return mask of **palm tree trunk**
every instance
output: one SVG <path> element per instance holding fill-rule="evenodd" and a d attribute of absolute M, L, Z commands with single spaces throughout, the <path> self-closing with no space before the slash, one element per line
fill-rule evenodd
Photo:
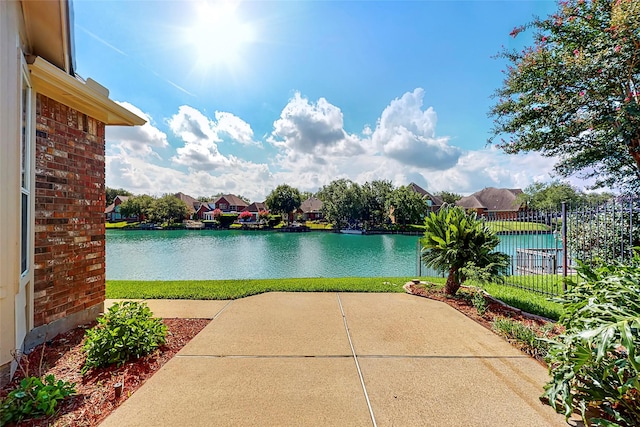
<path fill-rule="evenodd" d="M 445 293 L 449 295 L 455 295 L 458 290 L 460 286 L 460 284 L 457 279 L 457 268 L 450 268 L 445 287 Z"/>

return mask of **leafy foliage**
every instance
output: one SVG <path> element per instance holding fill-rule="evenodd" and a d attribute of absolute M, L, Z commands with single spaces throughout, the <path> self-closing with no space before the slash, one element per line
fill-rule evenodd
<path fill-rule="evenodd" d="M 165 195 L 155 200 L 152 204 L 149 210 L 149 216 L 152 221 L 157 222 L 181 222 L 186 218 L 189 212 L 189 208 L 185 202 L 171 194 L 165 194 Z"/>
<path fill-rule="evenodd" d="M 567 224 L 567 243 L 570 253 L 578 259 L 584 262 L 591 262 L 598 259 L 605 260 L 618 260 L 629 258 L 635 246 L 640 245 L 640 213 L 635 206 L 632 210 L 627 206 L 605 205 L 597 209 L 593 209 L 589 216 L 582 213 L 568 215 Z"/>
<path fill-rule="evenodd" d="M 92 368 L 107 366 L 113 364 L 121 365 L 130 359 L 141 357 L 150 353 L 165 343 L 167 328 L 160 319 L 152 318 L 152 314 L 146 303 L 127 301 L 112 305 L 105 315 L 98 318 L 98 325 L 86 332 L 86 341 L 82 349 L 88 354 L 83 369 L 83 374 Z"/>
<path fill-rule="evenodd" d="M 454 295 L 466 279 L 465 268 L 475 270 L 481 269 L 486 277 L 497 277 L 505 272 L 509 262 L 509 256 L 503 253 L 494 251 L 499 243 L 499 238 L 489 229 L 484 221 L 478 218 L 475 212 L 469 214 L 459 207 L 444 206 L 436 213 L 432 213 L 425 220 L 425 231 L 424 236 L 421 240 L 422 250 L 422 258 L 426 265 L 444 272 L 449 271 L 445 290 L 447 294 Z"/>
<path fill-rule="evenodd" d="M 441 192 L 435 194 L 443 200 L 443 202 L 449 204 L 453 204 L 462 198 L 462 195 L 452 192 L 445 191 L 441 191 Z"/>
<path fill-rule="evenodd" d="M 636 256 L 630 266 L 615 264 L 593 268 L 585 264 L 580 264 L 578 271 L 580 279 L 560 300 L 564 307 L 564 313 L 560 320 L 567 330 L 550 347 L 548 359 L 552 379 L 545 387 L 545 395 L 553 408 L 569 417 L 575 408 L 579 408 L 586 423 L 588 409 L 599 411 L 599 416 L 590 420 L 591 425 L 610 426 L 640 426 L 640 383 L 638 379 L 640 368 L 640 258 Z"/>
<path fill-rule="evenodd" d="M 108 206 L 113 203 L 115 198 L 119 195 L 124 196 L 130 196 L 134 195 L 130 192 L 122 188 L 114 189 L 115 188 L 106 187 L 105 194 L 106 192 L 106 205 L 104 206 Z"/>
<path fill-rule="evenodd" d="M 43 380 L 38 377 L 31 376 L 24 378 L 16 389 L 12 390 L 4 400 L 0 403 L 0 425 L 3 426 L 10 423 L 16 423 L 26 418 L 33 418 L 43 416 L 50 416 L 54 414 L 58 403 L 68 397 L 76 393 L 75 385 L 61 380 L 56 381 L 54 375 L 47 375 Z"/>
<path fill-rule="evenodd" d="M 122 216 L 126 218 L 136 216 L 141 220 L 146 217 L 150 215 L 154 201 L 153 197 L 146 195 L 140 195 L 131 197 L 120 205 L 120 209 Z"/>
<path fill-rule="evenodd" d="M 394 218 L 396 223 L 405 225 L 408 224 L 416 224 L 421 223 L 430 210 L 428 205 L 422 195 L 414 191 L 408 186 L 402 186 L 397 188 L 391 193 L 387 202 L 387 207 L 389 211 Z"/>
<path fill-rule="evenodd" d="M 283 214 L 288 215 L 300 206 L 302 199 L 299 190 L 286 184 L 282 184 L 275 188 L 266 198 L 265 203 L 269 208 L 270 211 L 277 214 Z"/>
<path fill-rule="evenodd" d="M 549 340 L 545 338 L 553 327 L 552 322 L 541 330 L 542 336 L 541 338 L 532 326 L 525 325 L 521 322 L 507 318 L 496 318 L 492 325 L 492 329 L 497 333 L 510 341 L 514 341 L 523 346 L 523 350 L 535 357 L 544 357 L 548 354 Z"/>
<path fill-rule="evenodd" d="M 350 224 L 352 225 L 356 224 L 362 220 L 365 208 L 365 198 L 363 189 L 359 184 L 347 179 L 340 179 L 333 181 L 329 184 L 322 187 L 318 193 L 318 198 L 323 202 L 322 211 L 325 218 L 329 221 L 335 223 L 337 227 L 341 228 Z"/>
<path fill-rule="evenodd" d="M 613 198 L 612 193 L 584 193 L 565 182 L 555 180 L 549 183 L 536 182 L 525 188 L 523 192 L 518 196 L 518 200 L 527 204 L 530 209 L 541 211 L 548 211 L 552 210 L 559 211 L 562 207 L 562 202 L 566 202 L 568 206 L 575 206 L 579 204 L 586 205 L 597 205 L 602 204 Z"/>
<path fill-rule="evenodd" d="M 544 19 L 538 19 L 511 32 L 514 37 L 524 30 L 534 30 L 535 45 L 520 51 L 504 50 L 497 56 L 509 62 L 503 87 L 496 91 L 497 104 L 489 112 L 495 119 L 492 141 L 502 135 L 510 136 L 499 145 L 508 153 L 536 151 L 559 159 L 555 169 L 562 177 L 578 172 L 596 179 L 596 187 L 618 187 L 633 190 L 639 188 L 640 142 L 640 47 L 640 3 L 635 0 L 567 0 L 560 2 L 558 12 Z"/>
<path fill-rule="evenodd" d="M 364 221 L 368 221 L 373 224 L 378 225 L 385 223 L 389 217 L 389 213 L 387 205 L 387 201 L 391 195 L 394 189 L 394 187 L 391 181 L 383 180 L 376 180 L 369 182 L 365 182 L 362 188 L 364 199 L 364 204 L 362 218 Z"/>
<path fill-rule="evenodd" d="M 477 291 L 473 293 L 472 302 L 473 305 L 477 312 L 479 316 L 484 316 L 488 308 L 488 304 L 485 297 L 483 292 L 481 291 Z"/>

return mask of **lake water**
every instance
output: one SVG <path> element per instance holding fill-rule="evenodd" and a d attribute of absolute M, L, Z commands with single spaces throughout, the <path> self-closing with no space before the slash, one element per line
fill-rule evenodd
<path fill-rule="evenodd" d="M 320 232 L 294 233 L 198 230 L 140 231 L 106 230 L 106 280 L 198 280 L 305 277 L 363 277 L 414 276 L 417 271 L 417 236 L 391 235 L 348 235 Z"/>

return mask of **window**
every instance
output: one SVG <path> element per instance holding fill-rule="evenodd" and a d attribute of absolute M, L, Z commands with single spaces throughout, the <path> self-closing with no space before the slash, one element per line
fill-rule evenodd
<path fill-rule="evenodd" d="M 31 89 L 26 71 L 23 68 L 22 77 L 21 104 L 20 108 L 21 114 L 21 141 L 20 160 L 21 176 L 20 180 L 21 184 L 21 217 L 20 232 L 21 244 L 20 249 L 21 261 L 20 271 L 23 276 L 28 272 L 29 268 L 30 238 L 30 204 L 31 163 L 30 159 L 31 155 Z"/>

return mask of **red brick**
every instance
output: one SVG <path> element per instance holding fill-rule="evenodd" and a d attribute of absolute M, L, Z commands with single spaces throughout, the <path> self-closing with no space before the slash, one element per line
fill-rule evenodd
<path fill-rule="evenodd" d="M 35 227 L 36 232 L 35 245 L 36 261 L 34 291 L 34 325 L 40 326 L 100 303 L 104 298 L 105 286 L 104 249 L 104 175 L 105 171 L 104 124 L 56 101 L 38 94 L 36 100 L 37 118 L 36 158 Z"/>

